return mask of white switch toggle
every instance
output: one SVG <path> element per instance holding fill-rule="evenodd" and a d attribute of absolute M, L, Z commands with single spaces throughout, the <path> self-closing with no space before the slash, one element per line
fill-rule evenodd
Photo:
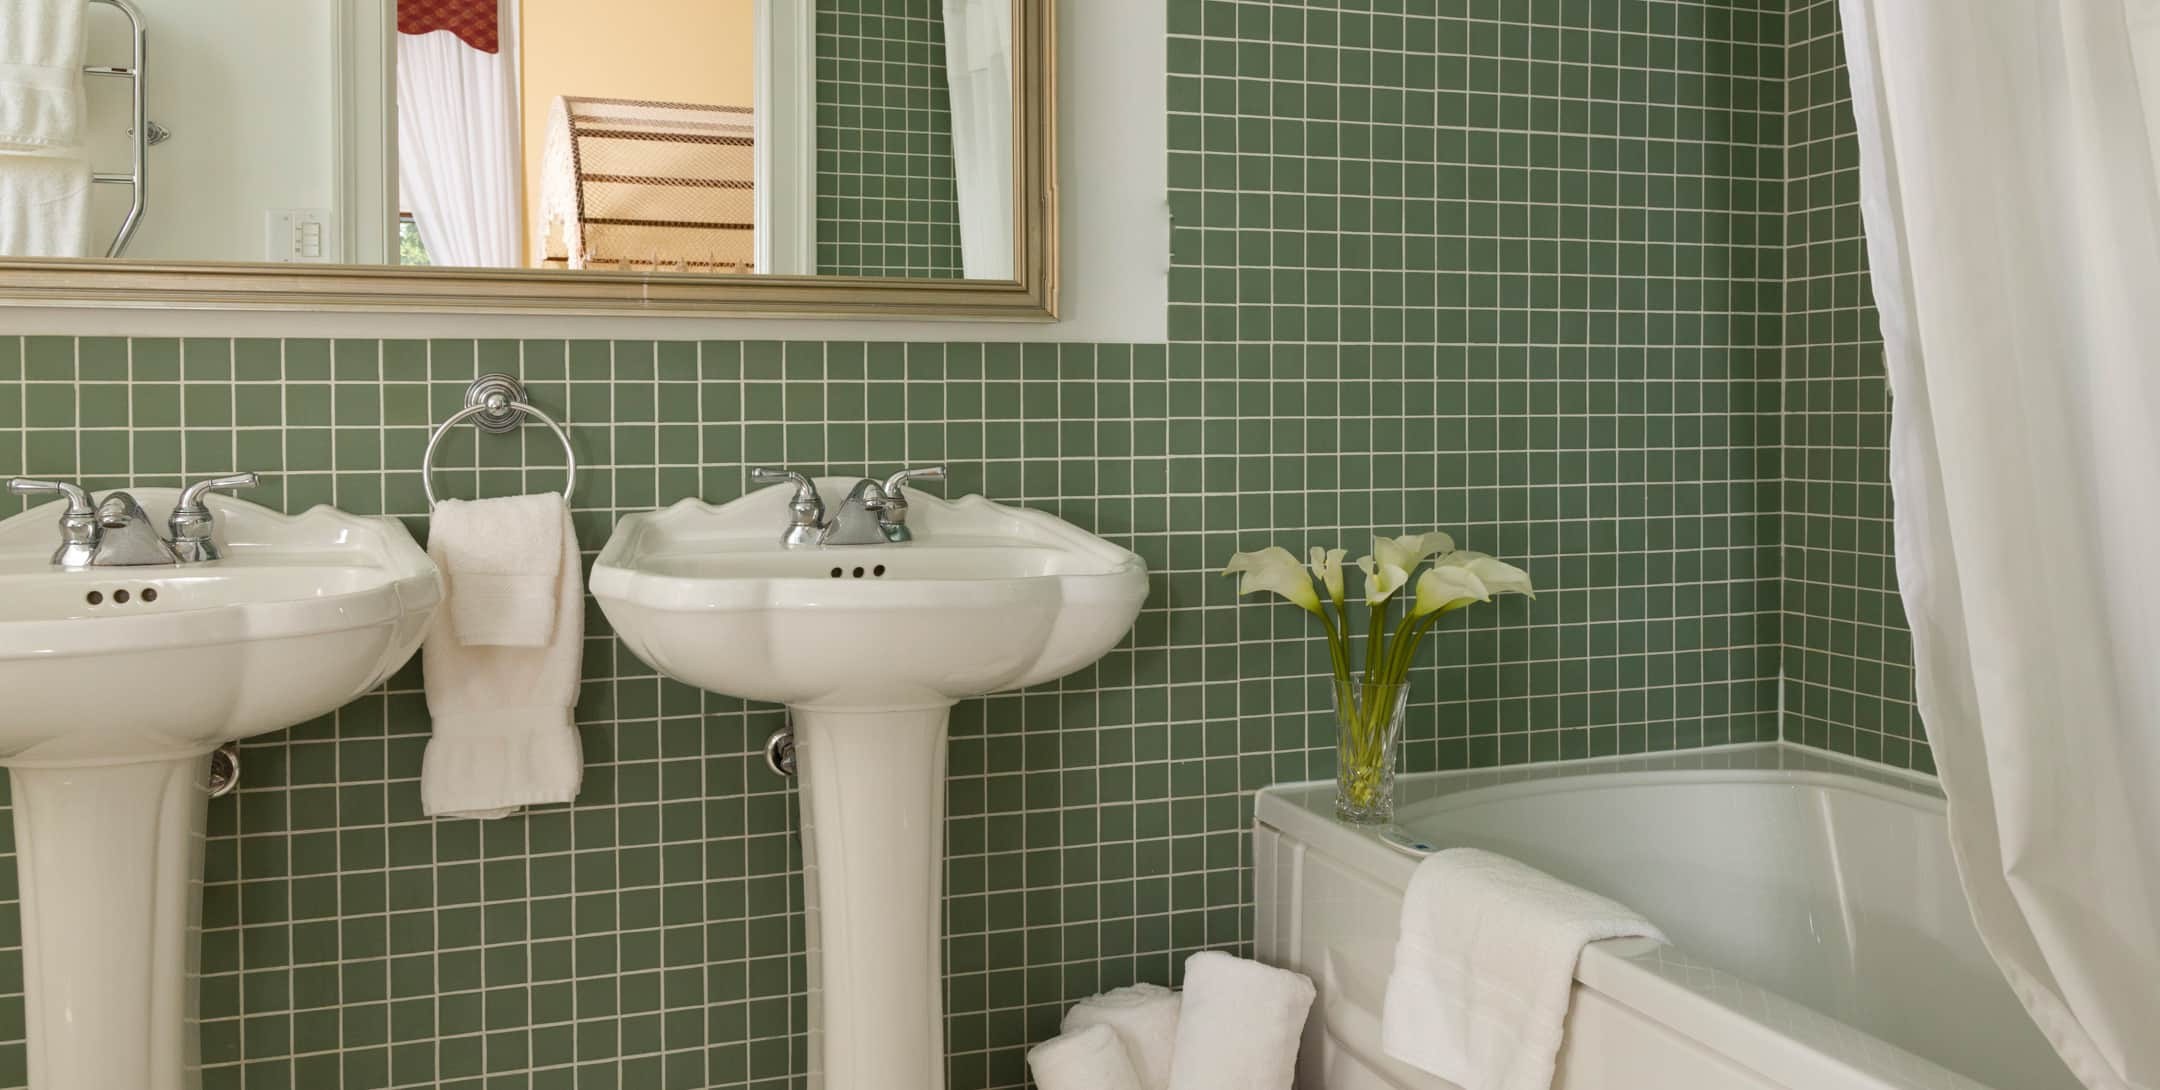
<path fill-rule="evenodd" d="M 337 260 L 330 224 L 330 211 L 326 209 L 271 209 L 266 212 L 266 259 L 273 262 L 332 263 Z"/>

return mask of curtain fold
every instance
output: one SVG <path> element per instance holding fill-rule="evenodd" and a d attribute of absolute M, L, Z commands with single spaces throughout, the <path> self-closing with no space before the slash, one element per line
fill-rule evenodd
<path fill-rule="evenodd" d="M 511 268 L 520 266 L 519 120 L 514 67 L 504 54 L 478 51 L 446 28 L 419 35 L 399 34 L 397 59 L 399 183 L 405 209 L 411 212 L 434 265 L 459 267 Z"/>
<path fill-rule="evenodd" d="M 2160 502 L 2160 187 L 2155 171 L 2154 0 L 1840 0 L 1861 150 L 1862 208 L 1893 396 L 1891 455 L 1899 578 L 1913 633 L 1919 703 L 1949 802 L 1952 840 L 1978 928 L 2013 988 L 2081 1083 L 2095 1090 L 2160 1088 L 2160 669 Z"/>
<path fill-rule="evenodd" d="M 1010 280 L 1015 279 L 1013 32 L 1012 0 L 944 0 L 947 64 L 964 276 L 969 279 Z"/>

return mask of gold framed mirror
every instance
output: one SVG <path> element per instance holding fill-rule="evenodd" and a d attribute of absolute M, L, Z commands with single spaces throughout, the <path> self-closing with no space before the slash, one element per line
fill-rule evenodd
<path fill-rule="evenodd" d="M 206 118 L 168 89 L 216 83 L 192 76 L 190 66 L 214 65 L 199 10 L 167 0 L 91 0 L 84 52 L 85 120 L 76 170 L 95 180 L 77 249 L 27 249 L 0 206 L 0 305 L 300 311 L 648 316 L 835 317 L 882 316 L 1038 321 L 1057 317 L 1058 224 L 1054 0 L 839 0 L 836 14 L 809 0 L 734 0 L 754 15 L 756 89 L 751 107 L 679 100 L 704 93 L 607 83 L 594 27 L 553 28 L 579 41 L 574 77 L 544 75 L 548 12 L 603 10 L 559 0 L 317 0 L 333 30 L 327 91 L 330 156 L 348 155 L 319 207 L 264 207 L 280 198 L 250 193 L 219 232 L 180 229 L 217 222 L 223 193 L 248 189 L 253 167 L 212 190 L 184 185 L 204 163 L 245 162 L 221 150 L 250 130 L 237 102 Z M 486 139 L 422 140 L 439 120 L 413 112 L 427 98 L 422 47 L 509 72 L 500 78 L 521 179 L 501 260 L 468 257 L 458 266 L 414 263 L 417 235 L 453 239 L 489 175 L 464 162 L 428 162 L 430 146 L 457 161 Z M 0 170 L 53 168 L 51 158 L 0 133 Z M 460 4 L 469 24 L 475 3 L 490 6 L 501 20 L 479 48 L 457 37 Z M 239 260 L 219 244 L 248 253 L 255 216 L 261 215 L 266 260 Z M 1009 265 L 999 216 L 972 234 L 1009 185 Z M 906 239 L 906 266 L 862 258 L 883 240 L 890 254 Z M 962 84 L 968 70 L 993 73 L 994 96 Z M 620 157 L 664 144 L 700 158 Z M 906 178 L 874 176 L 860 162 L 905 164 Z M 641 58 L 667 38 L 663 28 L 627 51 Z M 1009 145 L 1010 170 L 980 152 Z M 487 246 L 426 246 L 426 250 L 482 254 Z M 667 63 L 633 61 L 625 69 L 671 70 Z M 665 182 L 638 199 L 630 183 Z M 410 204 L 448 206 L 433 219 Z"/>

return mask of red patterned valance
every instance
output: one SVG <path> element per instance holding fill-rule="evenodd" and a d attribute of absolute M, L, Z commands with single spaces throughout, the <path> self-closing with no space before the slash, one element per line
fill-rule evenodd
<path fill-rule="evenodd" d="M 498 0 L 398 0 L 398 29 L 401 34 L 421 35 L 440 30 L 447 30 L 475 49 L 490 54 L 500 52 Z"/>

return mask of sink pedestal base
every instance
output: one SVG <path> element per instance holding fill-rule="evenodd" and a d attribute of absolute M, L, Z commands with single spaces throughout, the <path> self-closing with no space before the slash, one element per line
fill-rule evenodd
<path fill-rule="evenodd" d="M 940 947 L 948 704 L 902 709 L 792 707 L 802 799 L 810 1001 L 811 1090 L 940 1090 L 944 1086 L 942 974 Z"/>
<path fill-rule="evenodd" d="M 91 766 L 9 768 L 20 884 L 28 1074 L 33 1090 L 186 1090 L 200 1084 L 194 995 L 199 946 L 200 892 L 207 797 L 207 754 L 171 760 Z"/>

